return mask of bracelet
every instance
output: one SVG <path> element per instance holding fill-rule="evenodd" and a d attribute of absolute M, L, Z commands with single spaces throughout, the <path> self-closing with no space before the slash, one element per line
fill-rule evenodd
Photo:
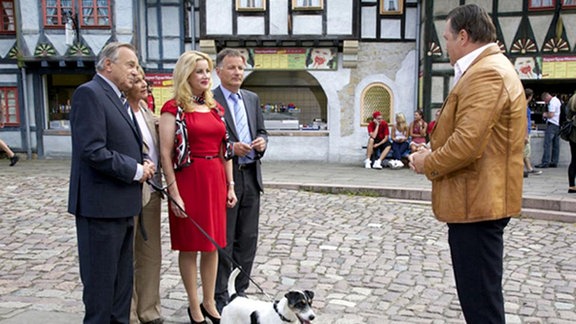
<path fill-rule="evenodd" d="M 226 184 L 229 186 L 234 186 L 235 184 L 235 182 L 233 181 L 231 181 Z"/>

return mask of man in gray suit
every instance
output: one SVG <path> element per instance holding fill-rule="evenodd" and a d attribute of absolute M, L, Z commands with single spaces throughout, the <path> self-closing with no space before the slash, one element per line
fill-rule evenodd
<path fill-rule="evenodd" d="M 99 54 L 96 66 L 97 74 L 92 80 L 78 87 L 73 96 L 70 118 L 72 141 L 72 154 L 68 212 L 76 216 L 77 236 L 81 279 L 84 286 L 83 299 L 85 306 L 84 323 L 129 323 L 133 273 L 133 218 L 140 213 L 142 205 L 142 183 L 154 175 L 155 165 L 143 157 L 141 134 L 132 114 L 121 98 L 122 92 L 131 88 L 137 75 L 138 58 L 132 45 L 121 43 L 109 43 Z"/>
<path fill-rule="evenodd" d="M 250 274 L 255 256 L 257 246 L 260 203 L 260 195 L 263 189 L 260 160 L 265 151 L 268 139 L 261 110 L 259 97 L 254 93 L 240 88 L 243 80 L 245 64 L 245 59 L 240 52 L 234 49 L 224 49 L 217 55 L 216 70 L 222 84 L 213 91 L 214 97 L 225 109 L 225 118 L 230 139 L 234 144 L 233 168 L 235 184 L 235 191 L 238 201 L 235 207 L 227 210 L 227 245 L 225 249 L 226 256 L 220 254 L 218 272 L 216 283 L 215 298 L 218 310 L 221 311 L 228 301 L 227 286 L 227 281 L 233 266 L 227 257 L 233 257 L 234 262 L 242 267 L 246 273 Z M 236 282 L 236 290 L 241 296 L 249 286 L 249 278 L 241 273 Z"/>

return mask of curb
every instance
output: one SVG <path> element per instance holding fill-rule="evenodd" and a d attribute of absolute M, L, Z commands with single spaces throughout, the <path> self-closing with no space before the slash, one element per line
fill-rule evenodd
<path fill-rule="evenodd" d="M 348 194 L 366 196 L 383 197 L 393 199 L 430 202 L 431 198 L 431 190 L 427 188 L 397 188 L 368 186 L 346 185 L 308 184 L 301 183 L 279 182 L 265 182 L 265 188 L 276 189 L 299 190 L 321 193 L 336 194 Z M 572 223 L 576 223 L 576 201 L 572 199 L 549 197 L 545 198 L 530 196 L 523 196 L 522 211 L 521 217 L 534 219 Z"/>

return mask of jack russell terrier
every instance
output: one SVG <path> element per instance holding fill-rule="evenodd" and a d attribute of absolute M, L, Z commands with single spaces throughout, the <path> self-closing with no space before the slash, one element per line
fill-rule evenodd
<path fill-rule="evenodd" d="M 315 314 L 311 307 L 314 292 L 308 290 L 300 291 L 296 290 L 286 293 L 283 298 L 272 303 L 256 300 L 251 300 L 236 294 L 235 285 L 236 278 L 241 271 L 237 268 L 231 274 L 228 281 L 228 291 L 230 298 L 229 304 L 225 306 L 221 315 L 221 324 L 277 324 L 290 323 L 311 324 L 311 321 L 315 319 Z"/>

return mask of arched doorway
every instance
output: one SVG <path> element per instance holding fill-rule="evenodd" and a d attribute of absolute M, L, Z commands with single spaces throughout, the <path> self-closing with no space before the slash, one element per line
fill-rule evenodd
<path fill-rule="evenodd" d="M 282 129 L 310 129 L 314 128 L 327 129 L 328 107 L 328 102 L 326 94 L 316 79 L 306 71 L 254 71 L 247 76 L 242 87 L 258 94 L 260 98 L 266 124 L 267 130 Z"/>

